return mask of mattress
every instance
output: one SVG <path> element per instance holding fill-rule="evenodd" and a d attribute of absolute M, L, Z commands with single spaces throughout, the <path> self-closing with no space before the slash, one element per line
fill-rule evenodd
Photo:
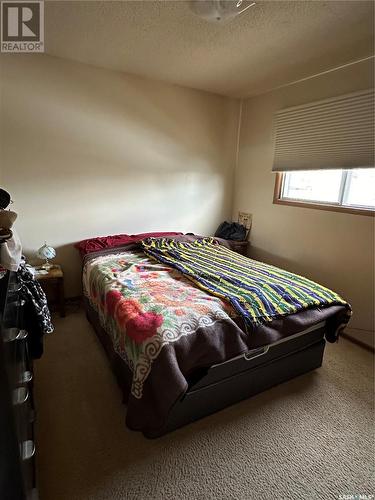
<path fill-rule="evenodd" d="M 303 356 L 295 352 L 307 352 L 310 348 L 317 355 L 312 357 L 312 367 L 319 366 L 324 347 L 324 337 L 326 326 L 332 318 L 345 313 L 343 306 L 310 309 L 272 321 L 265 325 L 259 325 L 250 331 L 227 303 L 200 290 L 178 272 L 148 258 L 136 248 L 124 247 L 92 254 L 86 258 L 83 271 L 83 279 L 85 302 L 89 318 L 107 352 L 123 389 L 124 397 L 128 407 L 126 421 L 129 428 L 142 431 L 145 435 L 154 436 L 178 426 L 181 418 L 169 420 L 171 415 L 181 413 L 181 403 L 204 389 L 220 401 L 217 392 L 211 390 L 219 383 L 230 384 L 231 377 L 238 376 L 258 366 L 268 366 L 277 359 L 279 366 L 283 366 L 281 361 L 286 355 Z M 282 371 L 280 381 L 289 377 Z M 228 397 L 227 405 L 234 402 Z M 278 370 L 272 375 L 277 378 Z M 204 414 L 211 412 L 205 408 Z"/>

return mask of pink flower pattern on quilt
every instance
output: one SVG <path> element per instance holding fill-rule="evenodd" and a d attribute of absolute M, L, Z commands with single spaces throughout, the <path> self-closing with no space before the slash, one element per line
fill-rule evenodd
<path fill-rule="evenodd" d="M 152 260 L 141 252 L 129 252 L 100 256 L 88 261 L 84 269 L 84 293 L 98 314 L 103 328 L 110 336 L 115 350 L 126 362 L 133 373 L 132 394 L 138 398 L 142 397 L 143 385 L 149 375 L 153 362 L 159 354 L 164 345 L 174 342 L 184 335 L 196 334 L 201 326 L 213 325 L 217 321 L 237 316 L 232 307 L 218 298 L 210 295 L 196 287 L 179 272 Z"/>

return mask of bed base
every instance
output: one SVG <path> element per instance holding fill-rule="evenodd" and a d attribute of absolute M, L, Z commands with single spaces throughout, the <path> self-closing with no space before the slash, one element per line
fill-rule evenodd
<path fill-rule="evenodd" d="M 281 383 L 320 367 L 322 362 L 325 344 L 325 340 L 323 339 L 318 342 L 304 349 L 282 357 L 268 363 L 263 363 L 258 366 L 222 379 L 212 384 L 197 389 L 191 388 L 175 405 L 170 413 L 164 432 L 169 432 L 191 422 L 216 412 L 226 407 L 255 395 Z"/>
<path fill-rule="evenodd" d="M 218 411 L 226 407 L 248 398 L 281 383 L 320 367 L 322 363 L 325 345 L 324 335 L 326 330 L 323 322 L 314 327 L 270 345 L 253 350 L 207 369 L 190 380 L 188 389 L 184 396 L 179 399 L 172 408 L 164 427 L 150 434 L 144 433 L 146 437 L 158 437 L 196 420 Z M 123 399 L 126 404 L 130 391 L 131 371 L 113 348 L 111 340 L 100 325 L 99 319 L 96 313 L 86 300 L 85 303 L 87 316 L 107 354 L 113 371 L 123 392 Z"/>

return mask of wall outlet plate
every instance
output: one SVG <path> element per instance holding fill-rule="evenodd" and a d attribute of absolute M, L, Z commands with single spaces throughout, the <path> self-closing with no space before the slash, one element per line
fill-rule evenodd
<path fill-rule="evenodd" d="M 238 214 L 238 223 L 239 223 L 246 227 L 247 230 L 251 229 L 252 221 L 252 214 L 250 213 L 239 211 Z"/>

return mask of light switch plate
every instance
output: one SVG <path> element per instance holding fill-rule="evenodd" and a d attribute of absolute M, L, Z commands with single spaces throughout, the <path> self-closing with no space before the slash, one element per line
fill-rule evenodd
<path fill-rule="evenodd" d="M 239 223 L 246 227 L 247 229 L 251 229 L 252 221 L 252 214 L 250 213 L 239 211 L 238 214 L 238 223 Z"/>

